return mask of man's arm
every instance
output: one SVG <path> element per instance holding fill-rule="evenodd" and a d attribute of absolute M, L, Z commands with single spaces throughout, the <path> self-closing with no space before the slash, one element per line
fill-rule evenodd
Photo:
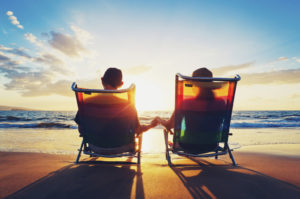
<path fill-rule="evenodd" d="M 149 130 L 149 129 L 154 127 L 157 126 L 158 122 L 158 118 L 157 117 L 153 119 L 150 124 L 146 125 L 140 125 L 139 120 L 138 122 L 138 126 L 136 130 L 137 134 L 140 134 L 144 132 Z"/>

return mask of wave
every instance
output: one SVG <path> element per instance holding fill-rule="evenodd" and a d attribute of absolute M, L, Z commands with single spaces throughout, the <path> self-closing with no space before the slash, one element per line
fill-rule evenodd
<path fill-rule="evenodd" d="M 54 128 L 61 129 L 77 129 L 77 126 L 68 124 L 53 122 L 44 122 L 40 123 L 22 123 L 24 124 L 8 123 L 0 124 L 0 128 L 47 128 L 56 129 Z"/>
<path fill-rule="evenodd" d="M 76 129 L 77 126 L 73 119 L 74 119 L 76 112 L 43 111 L 0 111 L 0 128 L 46 128 L 69 129 Z M 232 128 L 288 128 L 300 128 L 300 111 L 235 111 L 232 116 L 231 125 Z M 141 124 L 149 124 L 154 117 L 158 116 L 164 119 L 169 119 L 172 113 L 171 111 L 150 111 L 139 114 L 139 119 Z M 161 128 L 160 126 L 155 128 Z"/>
<path fill-rule="evenodd" d="M 300 124 L 298 123 L 248 123 L 244 122 L 238 123 L 238 122 L 236 123 L 232 123 L 230 126 L 233 128 L 299 128 L 300 126 Z"/>
<path fill-rule="evenodd" d="M 23 117 L 9 116 L 0 116 L 0 121 L 32 121 L 32 119 L 25 118 Z"/>

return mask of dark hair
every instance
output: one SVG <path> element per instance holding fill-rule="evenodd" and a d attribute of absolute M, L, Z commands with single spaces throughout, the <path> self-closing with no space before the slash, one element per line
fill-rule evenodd
<path fill-rule="evenodd" d="M 200 68 L 194 71 L 192 75 L 192 77 L 213 77 L 213 76 L 212 72 L 208 69 L 204 67 L 205 68 Z"/>
<path fill-rule="evenodd" d="M 108 68 L 104 74 L 102 78 L 102 79 L 104 83 L 109 85 L 115 88 L 119 87 L 121 85 L 122 81 L 122 71 L 120 69 L 114 68 Z"/>

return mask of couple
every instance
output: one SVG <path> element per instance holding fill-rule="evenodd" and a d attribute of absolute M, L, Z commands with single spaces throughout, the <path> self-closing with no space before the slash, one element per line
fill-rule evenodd
<path fill-rule="evenodd" d="M 123 84 L 122 77 L 122 73 L 120 69 L 114 68 L 108 68 L 101 79 L 103 87 L 106 90 L 116 90 L 122 86 Z M 136 126 L 136 134 L 140 134 L 158 125 L 159 124 L 163 125 L 165 128 L 170 129 L 174 128 L 174 111 L 172 115 L 168 120 L 165 120 L 159 117 L 155 117 L 151 122 L 150 124 L 146 125 L 141 125 L 139 122 L 137 115 L 136 116 L 136 121 L 137 119 Z M 196 70 L 195 70 L 192 75 L 194 77 L 211 77 L 213 76 L 211 71 L 206 68 L 200 68 Z M 75 120 L 75 121 L 79 125 L 80 121 L 78 114 L 77 113 Z"/>

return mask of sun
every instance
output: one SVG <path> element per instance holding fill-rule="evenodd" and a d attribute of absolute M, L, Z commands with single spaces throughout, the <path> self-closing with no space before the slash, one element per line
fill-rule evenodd
<path fill-rule="evenodd" d="M 144 79 L 139 78 L 134 80 L 134 84 L 136 85 L 135 99 L 135 103 L 137 111 L 140 113 L 146 111 L 166 110 L 167 108 L 165 104 L 164 105 L 164 100 L 163 95 L 164 91 L 157 85 L 154 82 L 148 81 Z"/>

